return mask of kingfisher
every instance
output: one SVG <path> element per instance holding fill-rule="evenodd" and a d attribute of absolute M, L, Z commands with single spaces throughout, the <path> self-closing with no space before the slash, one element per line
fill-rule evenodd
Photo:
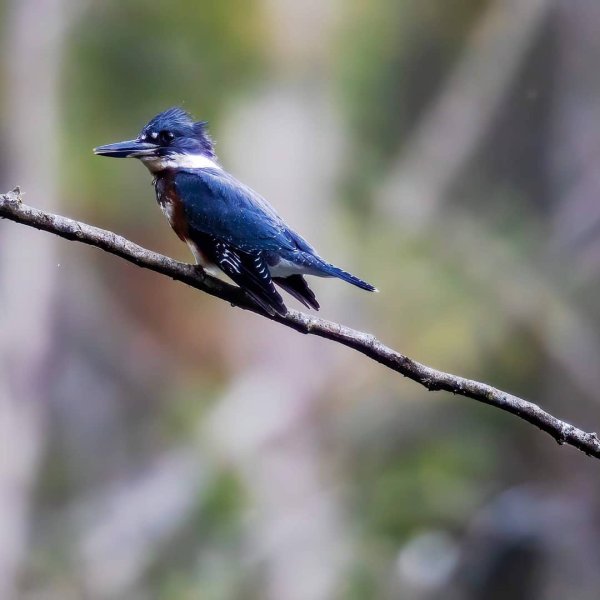
<path fill-rule="evenodd" d="M 270 315 L 287 315 L 287 308 L 275 284 L 309 308 L 317 310 L 321 307 L 304 276 L 335 277 L 367 291 L 378 291 L 372 285 L 324 260 L 307 241 L 287 225 L 270 204 L 259 194 L 233 177 L 219 164 L 206 121 L 195 121 L 187 111 L 174 106 L 152 118 L 135 139 L 101 146 L 94 149 L 96 155 L 118 158 L 132 157 L 141 160 L 151 173 L 158 203 L 177 236 L 188 245 L 198 265 L 212 275 L 224 274 L 242 289 L 261 308 Z"/>

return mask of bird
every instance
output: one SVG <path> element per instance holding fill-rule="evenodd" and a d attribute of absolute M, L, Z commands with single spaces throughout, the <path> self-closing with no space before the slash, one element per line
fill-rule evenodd
<path fill-rule="evenodd" d="M 286 224 L 271 205 L 259 194 L 235 178 L 222 167 L 215 153 L 215 145 L 209 133 L 207 121 L 195 121 L 189 113 L 180 107 L 172 107 L 151 118 L 135 139 L 94 147 L 95 155 L 117 158 L 135 158 L 140 160 L 152 174 L 158 204 L 178 237 L 188 245 L 198 265 L 213 276 L 224 274 L 238 286 L 267 314 L 286 316 L 288 310 L 275 284 L 310 309 L 319 310 L 319 302 L 305 279 L 305 275 L 338 278 L 364 290 L 375 292 L 375 287 L 321 258 L 313 246 Z"/>

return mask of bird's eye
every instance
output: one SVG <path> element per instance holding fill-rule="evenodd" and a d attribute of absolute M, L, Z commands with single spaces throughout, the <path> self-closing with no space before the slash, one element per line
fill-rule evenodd
<path fill-rule="evenodd" d="M 173 132 L 166 130 L 162 130 L 159 134 L 159 139 L 160 143 L 164 145 L 168 145 L 174 138 L 174 136 Z"/>

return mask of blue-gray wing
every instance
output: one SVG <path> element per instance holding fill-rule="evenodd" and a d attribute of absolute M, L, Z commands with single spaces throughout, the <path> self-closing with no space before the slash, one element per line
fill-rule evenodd
<path fill-rule="evenodd" d="M 251 189 L 238 181 L 226 172 L 214 169 L 180 171 L 175 177 L 175 184 L 177 192 L 182 201 L 189 226 L 196 231 L 213 236 L 230 244 L 238 249 L 250 252 L 259 251 L 265 252 L 298 251 L 313 253 L 314 249 L 294 231 L 290 230 L 267 201 Z"/>

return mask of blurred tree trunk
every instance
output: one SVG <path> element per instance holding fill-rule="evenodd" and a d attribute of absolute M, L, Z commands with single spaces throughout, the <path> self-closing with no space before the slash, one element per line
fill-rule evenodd
<path fill-rule="evenodd" d="M 544 399 L 544 407 L 569 413 L 571 420 L 593 423 L 598 419 L 598 343 L 595 335 L 596 285 L 589 285 L 600 264 L 600 250 L 598 242 L 600 180 L 597 167 L 600 133 L 596 124 L 600 82 L 597 75 L 597 59 L 600 54 L 600 39 L 596 32 L 600 17 L 600 4 L 591 0 L 557 0 L 552 7 L 552 18 L 547 24 L 552 33 L 553 86 L 549 100 L 553 111 L 542 134 L 548 140 L 544 174 L 549 192 L 542 200 L 551 226 L 544 260 L 554 268 L 547 269 L 542 281 L 540 267 L 529 270 L 540 280 L 532 285 L 533 277 L 514 277 L 523 265 L 514 264 L 506 273 L 520 284 L 512 286 L 511 296 L 522 294 L 523 282 L 534 289 L 538 307 L 543 306 L 549 313 L 540 337 L 546 356 L 538 378 L 532 378 L 531 385 L 538 385 L 537 397 Z M 533 483 L 505 490 L 474 516 L 463 541 L 460 566 L 457 571 L 458 589 L 445 582 L 425 598 L 437 598 L 442 592 L 451 598 L 474 600 L 498 597 L 551 599 L 576 596 L 582 600 L 597 599 L 600 582 L 597 557 L 600 528 L 598 513 L 599 488 L 594 464 L 527 437 L 518 442 L 520 479 L 533 477 Z M 589 289 L 574 289 L 566 283 L 587 282 Z M 492 269 L 496 283 L 502 276 L 502 270 Z M 524 322 L 535 323 L 530 315 Z"/>
<path fill-rule="evenodd" d="M 235 311 L 228 316 L 242 333 L 232 351 L 232 364 L 245 365 L 214 413 L 211 423 L 213 436 L 240 471 L 258 509 L 248 536 L 254 564 L 266 566 L 264 597 L 276 600 L 325 600 L 335 597 L 350 555 L 341 507 L 323 472 L 323 441 L 318 419 L 323 392 L 330 387 L 337 360 L 334 349 L 311 340 L 291 341 L 292 333 Z M 327 255 L 327 244 L 332 228 L 332 199 L 342 151 L 341 130 L 328 95 L 330 91 L 327 76 L 319 70 L 332 38 L 333 3 L 314 0 L 302 3 L 265 1 L 275 50 L 272 54 L 276 76 L 231 118 L 223 146 L 232 150 L 226 158 L 234 173 L 271 200 L 284 217 Z M 312 279 L 326 313 L 333 314 L 344 289 L 333 282 L 323 285 Z"/>
<path fill-rule="evenodd" d="M 598 98 L 600 94 L 600 81 L 597 75 L 597 58 L 600 54 L 600 37 L 597 32 L 600 19 L 600 3 L 587 0 L 559 0 L 557 4 L 556 29 L 559 50 L 556 80 L 555 110 L 550 147 L 552 151 L 550 168 L 551 190 L 554 190 L 554 244 L 557 251 L 572 259 L 573 265 L 579 272 L 593 270 L 592 276 L 597 273 L 600 265 L 600 246 L 598 235 L 600 223 L 600 204 L 598 200 L 600 177 L 597 165 L 600 146 L 600 131 L 596 125 L 598 118 Z"/>
<path fill-rule="evenodd" d="M 568 290 L 572 303 L 577 305 L 580 313 L 588 322 L 598 317 L 597 286 L 593 282 L 600 264 L 600 245 L 598 241 L 598 229 L 600 225 L 600 180 L 597 163 L 600 146 L 600 131 L 597 126 L 600 83 L 597 73 L 597 58 L 600 54 L 600 39 L 597 33 L 597 24 L 600 19 L 600 3 L 583 0 L 557 0 L 553 30 L 556 37 L 556 66 L 552 116 L 548 133 L 550 151 L 548 155 L 547 175 L 552 196 L 548 205 L 551 225 L 548 248 L 548 261 L 557 262 L 569 273 L 572 286 Z M 566 346 L 573 361 L 579 365 L 579 380 L 588 384 L 587 403 L 578 403 L 579 419 L 592 421 L 597 417 L 598 363 L 600 352 L 595 328 L 590 325 L 586 328 L 572 329 L 569 338 L 562 332 L 556 343 Z M 547 366 L 548 379 L 548 396 L 559 406 L 564 400 L 564 391 L 553 382 L 554 364 Z M 569 478 L 576 472 L 567 460 L 567 467 L 562 476 Z M 587 286 L 578 288 L 582 281 Z"/>
<path fill-rule="evenodd" d="M 3 223 L 0 233 L 0 385 L 0 540 L 0 599 L 16 597 L 20 572 L 26 553 L 33 493 L 45 435 L 45 406 L 52 333 L 52 312 L 56 289 L 56 243 L 52 237 L 24 231 Z M 58 211 L 58 164 L 57 143 L 60 138 L 58 86 L 66 22 L 73 12 L 66 9 L 71 0 L 14 0 L 8 8 L 5 22 L 6 122 L 6 152 L 3 171 L 6 175 L 5 187 L 20 185 L 41 208 Z"/>

